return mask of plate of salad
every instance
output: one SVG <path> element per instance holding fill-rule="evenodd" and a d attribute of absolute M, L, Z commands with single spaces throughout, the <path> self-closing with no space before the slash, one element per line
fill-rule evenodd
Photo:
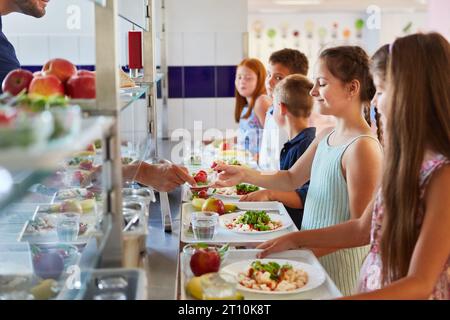
<path fill-rule="evenodd" d="M 289 216 L 272 213 L 268 213 L 264 210 L 249 210 L 247 211 L 241 211 L 220 216 L 219 219 L 221 226 L 228 230 L 239 233 L 252 234 L 261 234 L 275 232 L 286 229 L 292 225 L 292 221 Z"/>
<path fill-rule="evenodd" d="M 220 188 L 214 189 L 212 193 L 226 198 L 230 198 L 239 199 L 243 196 L 256 191 L 262 190 L 263 189 L 259 187 L 254 185 L 245 183 L 242 183 L 235 186 L 226 188 Z"/>

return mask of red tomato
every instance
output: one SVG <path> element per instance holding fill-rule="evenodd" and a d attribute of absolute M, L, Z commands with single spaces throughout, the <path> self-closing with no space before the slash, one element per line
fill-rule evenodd
<path fill-rule="evenodd" d="M 198 183 L 206 183 L 207 181 L 207 173 L 205 171 L 201 170 L 194 176 L 194 180 Z"/>
<path fill-rule="evenodd" d="M 208 197 L 207 190 L 202 190 L 198 192 L 198 197 L 200 198 L 207 199 Z"/>

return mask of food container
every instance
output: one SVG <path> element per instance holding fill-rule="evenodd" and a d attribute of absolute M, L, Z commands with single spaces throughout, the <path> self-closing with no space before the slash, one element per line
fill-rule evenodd
<path fill-rule="evenodd" d="M 142 255 L 142 254 L 146 252 L 146 240 L 148 232 L 147 219 L 145 212 L 146 204 L 142 201 L 134 201 L 124 200 L 122 209 L 124 221 L 124 229 L 127 228 L 123 233 L 123 266 L 128 267 L 139 267 Z"/>
<path fill-rule="evenodd" d="M 30 248 L 28 243 L 0 243 L 0 300 L 21 299 L 28 299 L 28 289 L 32 286 L 33 268 Z"/>
<path fill-rule="evenodd" d="M 87 285 L 87 289 L 82 300 L 142 300 L 146 299 L 146 285 L 147 281 L 144 271 L 139 269 L 96 269 L 91 273 L 89 282 Z M 86 274 L 82 273 L 82 278 L 87 276 Z"/>

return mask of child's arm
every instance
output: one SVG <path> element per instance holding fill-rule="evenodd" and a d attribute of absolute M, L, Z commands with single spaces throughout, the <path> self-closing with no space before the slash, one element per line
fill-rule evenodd
<path fill-rule="evenodd" d="M 263 128 L 265 124 L 265 119 L 267 111 L 270 107 L 272 105 L 272 101 L 269 96 L 261 95 L 256 99 L 254 109 L 255 114 L 259 121 L 259 122 Z"/>
<path fill-rule="evenodd" d="M 366 138 L 359 138 L 356 142 L 349 146 L 348 150 L 344 154 L 342 160 L 343 173 L 346 180 L 349 197 L 349 206 L 351 219 L 359 218 L 360 215 L 374 196 L 376 190 L 381 180 L 382 154 L 380 147 L 374 139 Z"/>
<path fill-rule="evenodd" d="M 303 203 L 297 192 L 293 191 L 283 192 L 285 191 L 265 190 L 258 190 L 260 191 L 253 192 L 242 197 L 241 197 L 240 201 L 278 201 L 291 208 L 296 208 L 300 209 L 303 208 Z"/>
<path fill-rule="evenodd" d="M 289 170 L 266 172 L 262 172 L 240 166 L 231 166 L 223 164 L 220 164 L 214 168 L 217 171 L 222 171 L 218 176 L 219 180 L 216 182 L 215 187 L 230 187 L 242 182 L 250 183 L 268 189 L 274 189 L 284 191 L 292 191 L 296 188 L 305 184 L 310 178 L 312 164 L 317 148 L 318 144 L 333 128 L 328 128 L 319 134 L 303 154 Z"/>
<path fill-rule="evenodd" d="M 293 249 L 297 249 L 302 247 L 307 248 L 320 248 L 325 249 L 332 248 L 336 250 L 346 248 L 356 247 L 368 244 L 370 239 L 370 231 L 372 212 L 372 202 L 366 209 L 360 219 L 354 219 L 340 224 L 325 228 L 312 230 L 293 232 L 283 236 L 265 242 L 257 247 L 259 249 L 264 249 L 257 257 L 263 258 L 272 253 Z"/>
<path fill-rule="evenodd" d="M 450 226 L 450 198 L 447 193 L 450 188 L 450 165 L 448 165 L 437 172 L 430 182 L 426 196 L 426 210 L 424 219 L 418 239 L 413 252 L 407 276 L 382 289 L 349 297 L 349 299 L 428 299 L 431 294 L 439 276 L 443 271 L 450 254 L 450 238 L 449 234 Z"/>

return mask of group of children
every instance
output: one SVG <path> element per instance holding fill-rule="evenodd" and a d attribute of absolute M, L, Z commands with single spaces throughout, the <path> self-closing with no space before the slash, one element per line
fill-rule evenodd
<path fill-rule="evenodd" d="M 300 230 L 261 244 L 260 258 L 279 251 L 303 247 L 311 249 L 344 295 L 353 298 L 416 298 L 450 299 L 450 198 L 448 192 L 450 185 L 450 44 L 444 37 L 436 33 L 408 35 L 380 48 L 371 59 L 359 46 L 343 46 L 325 49 L 320 55 L 314 71 L 314 84 L 307 79 L 308 63 L 302 54 L 296 50 L 286 49 L 274 53 L 270 58 L 265 91 L 258 76 L 266 76 L 260 71 L 251 86 L 245 77 L 257 75 L 249 66 L 255 59 L 244 60 L 237 69 L 236 94 L 242 96 L 245 107 L 236 110 L 236 121 L 247 120 L 264 129 L 263 139 L 282 140 L 273 128 L 273 120 L 286 136 L 279 158 L 279 170 L 273 164 L 275 150 L 261 148 L 261 153 L 273 161 L 266 167 L 271 171 L 258 171 L 245 167 L 220 164 L 214 170 L 221 171 L 216 185 L 221 188 L 244 182 L 251 183 L 266 188 L 245 197 L 241 201 L 280 201 L 286 205 L 290 214 Z M 317 133 L 307 123 L 314 103 L 320 114 L 334 116 L 336 125 Z M 376 132 L 374 136 L 370 115 L 371 105 L 375 112 Z M 258 94 L 248 95 L 256 82 L 259 89 Z"/>

